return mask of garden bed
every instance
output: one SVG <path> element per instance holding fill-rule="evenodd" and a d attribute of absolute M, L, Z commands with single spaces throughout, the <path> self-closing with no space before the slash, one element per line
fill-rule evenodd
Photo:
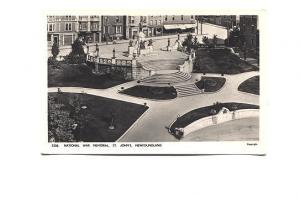
<path fill-rule="evenodd" d="M 242 60 L 237 56 L 236 55 L 231 53 L 229 49 L 223 48 L 219 49 L 200 49 L 196 51 L 196 57 L 194 63 L 194 68 L 193 72 L 198 73 L 210 73 L 231 74 L 235 74 L 252 71 L 256 71 L 259 69 L 258 68 Z"/>
<path fill-rule="evenodd" d="M 48 66 L 48 87 L 75 87 L 96 88 L 103 89 L 108 88 L 127 82 L 127 80 L 117 79 L 113 77 L 109 74 L 105 75 L 97 75 L 93 73 L 91 68 L 84 64 L 62 64 L 58 66 L 60 67 L 49 65 Z"/>
<path fill-rule="evenodd" d="M 259 109 L 259 106 L 250 104 L 240 103 L 217 103 L 217 104 L 200 108 L 193 110 L 181 116 L 174 122 L 170 128 L 171 131 L 174 131 L 175 128 L 183 128 L 195 121 L 212 115 L 212 110 L 215 110 L 215 114 L 217 113 L 224 107 L 231 111 L 243 109 Z"/>
<path fill-rule="evenodd" d="M 259 95 L 260 88 L 259 85 L 259 76 L 256 76 L 252 77 L 248 79 L 239 85 L 238 90 L 243 92 Z"/>
<path fill-rule="evenodd" d="M 73 106 L 78 100 L 81 106 L 86 106 L 85 110 L 81 107 L 77 108 L 77 112 L 84 121 L 84 124 L 78 125 L 78 128 L 82 126 L 84 127 L 80 130 L 76 130 L 72 133 L 75 141 L 94 142 L 115 142 L 148 108 L 144 106 L 126 102 L 91 95 L 85 94 L 61 93 L 49 93 L 48 95 L 54 98 L 55 103 L 49 103 L 52 105 L 59 103 L 63 104 L 62 110 L 70 114 L 71 118 L 75 112 Z M 110 130 L 109 127 L 113 119 L 114 130 Z M 48 122 L 49 126 L 57 123 Z M 49 109 L 54 106 L 48 106 Z"/>
<path fill-rule="evenodd" d="M 173 99 L 177 97 L 177 93 L 175 88 L 173 87 L 160 87 L 148 86 L 138 85 L 124 90 L 119 93 L 121 93 L 137 97 L 140 97 L 150 99 L 164 100 Z"/>
<path fill-rule="evenodd" d="M 224 85 L 226 81 L 226 79 L 222 77 L 206 77 L 202 76 L 200 81 L 196 82 L 195 85 L 200 89 L 204 89 L 205 92 L 215 92 L 221 89 Z"/>

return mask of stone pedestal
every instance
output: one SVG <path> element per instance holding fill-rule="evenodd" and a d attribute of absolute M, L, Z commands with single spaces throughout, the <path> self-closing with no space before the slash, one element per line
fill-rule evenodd
<path fill-rule="evenodd" d="M 128 47 L 128 56 L 131 57 L 133 56 L 134 51 L 134 47 Z"/>

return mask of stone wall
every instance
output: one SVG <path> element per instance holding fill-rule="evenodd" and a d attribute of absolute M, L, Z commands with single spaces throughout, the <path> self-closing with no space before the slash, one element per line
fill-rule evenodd
<path fill-rule="evenodd" d="M 210 126 L 226 122 L 237 119 L 247 118 L 254 117 L 259 117 L 259 109 L 249 109 L 237 110 L 232 112 L 227 109 L 226 113 L 224 113 L 224 110 L 227 108 L 223 108 L 218 114 L 200 119 L 188 125 L 184 128 L 184 136 L 185 136 L 200 129 Z"/>

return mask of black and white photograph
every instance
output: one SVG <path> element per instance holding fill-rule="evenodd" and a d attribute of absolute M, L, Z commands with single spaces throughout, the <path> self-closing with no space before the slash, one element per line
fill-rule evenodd
<path fill-rule="evenodd" d="M 160 146 L 164 142 L 228 142 L 243 142 L 256 145 L 260 141 L 259 106 L 260 84 L 260 18 L 258 14 L 246 15 L 102 15 L 47 15 L 47 19 L 48 89 L 48 143 L 120 143 L 155 143 L 149 146 Z"/>

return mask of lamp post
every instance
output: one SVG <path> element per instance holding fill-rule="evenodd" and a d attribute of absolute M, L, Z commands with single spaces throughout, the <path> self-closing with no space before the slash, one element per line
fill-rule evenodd
<path fill-rule="evenodd" d="M 99 56 L 99 47 L 97 43 L 96 44 L 96 52 L 98 58 Z"/>
<path fill-rule="evenodd" d="M 111 58 L 115 59 L 115 48 L 113 48 L 113 57 Z"/>

